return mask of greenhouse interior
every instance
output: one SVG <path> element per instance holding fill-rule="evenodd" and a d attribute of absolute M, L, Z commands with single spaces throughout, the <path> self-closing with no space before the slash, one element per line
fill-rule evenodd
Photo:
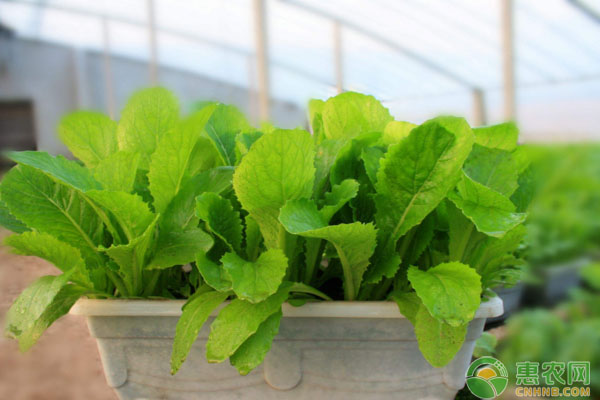
<path fill-rule="evenodd" d="M 600 0 L 189 0 L 0 0 L 0 325 L 0 400 L 232 399 L 472 399 L 565 398 L 600 399 Z"/>

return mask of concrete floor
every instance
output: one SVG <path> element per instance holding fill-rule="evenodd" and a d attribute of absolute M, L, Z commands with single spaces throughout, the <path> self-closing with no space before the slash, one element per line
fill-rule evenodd
<path fill-rule="evenodd" d="M 95 341 L 90 337 L 85 321 L 82 317 L 67 315 L 56 322 L 29 352 L 21 355 L 15 341 L 7 339 L 0 335 L 0 399 L 16 400 L 117 400 L 116 396 L 106 383 Z M 0 246 L 0 322 L 3 332 L 5 312 L 22 289 L 41 276 L 49 274 L 57 274 L 58 270 L 48 263 L 38 258 L 13 255 L 6 246 Z M 9 234 L 0 227 L 0 240 Z"/>

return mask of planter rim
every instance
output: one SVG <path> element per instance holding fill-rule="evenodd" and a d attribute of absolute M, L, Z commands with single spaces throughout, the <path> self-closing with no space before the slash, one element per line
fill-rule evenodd
<path fill-rule="evenodd" d="M 307 303 L 300 307 L 295 307 L 287 303 L 282 304 L 283 317 L 344 318 L 405 318 L 399 311 L 396 303 L 389 301 L 322 301 Z M 180 316 L 182 307 L 186 300 L 143 300 L 109 299 L 105 300 L 95 299 L 80 299 L 72 308 L 70 313 L 75 315 L 92 316 L 129 316 L 166 317 Z M 482 302 L 476 313 L 475 318 L 489 318 L 503 315 L 503 301 L 498 297 L 494 297 L 485 302 Z M 220 310 L 230 302 L 226 302 L 212 312 L 211 316 L 216 316 Z"/>

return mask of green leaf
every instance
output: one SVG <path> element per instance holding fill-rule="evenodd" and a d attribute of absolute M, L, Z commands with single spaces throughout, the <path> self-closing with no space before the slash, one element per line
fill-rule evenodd
<path fill-rule="evenodd" d="M 384 278 L 393 278 L 396 274 L 400 267 L 402 262 L 402 258 L 398 254 L 393 254 L 387 258 L 383 260 L 377 261 L 377 264 L 367 271 L 364 277 L 364 283 L 371 284 L 376 284 L 380 282 Z"/>
<path fill-rule="evenodd" d="M 108 190 L 125 192 L 130 193 L 133 189 L 138 167 L 140 157 L 139 154 L 126 151 L 119 151 L 98 162 L 93 171 L 93 175 L 96 180 L 101 183 L 104 189 Z"/>
<path fill-rule="evenodd" d="M 239 212 L 234 209 L 230 201 L 214 193 L 206 192 L 197 197 L 196 202 L 196 214 L 201 220 L 206 222 L 208 229 L 226 243 L 231 251 L 239 252 L 242 240 L 242 224 Z"/>
<path fill-rule="evenodd" d="M 20 165 L 12 169 L 4 177 L 0 187 L 2 198 L 12 214 L 28 226 L 38 231 L 50 234 L 58 239 L 79 249 L 88 264 L 99 256 L 96 252 L 97 245 L 101 243 L 103 226 L 94 210 L 78 192 L 56 182 L 40 171 L 25 165 Z"/>
<path fill-rule="evenodd" d="M 419 310 L 423 303 L 422 302 L 415 292 L 393 292 L 390 294 L 390 298 L 397 303 L 400 313 L 410 321 L 414 326 L 416 323 L 416 316 Z"/>
<path fill-rule="evenodd" d="M 377 217 L 378 227 L 390 235 L 392 244 L 401 236 L 424 219 L 439 203 L 456 183 L 459 177 L 459 172 L 471 149 L 473 139 L 470 129 L 464 120 L 447 117 L 431 120 L 412 130 L 409 136 L 403 141 L 391 147 L 383 160 L 378 174 L 377 193 Z"/>
<path fill-rule="evenodd" d="M 473 180 L 464 173 L 461 180 L 457 186 L 457 191 L 449 193 L 449 198 L 475 225 L 477 230 L 490 236 L 501 237 L 508 231 L 512 229 L 516 226 L 524 222 L 526 214 L 516 212 L 516 208 L 508 198 L 497 192 Z"/>
<path fill-rule="evenodd" d="M 9 230 L 16 233 L 21 233 L 26 232 L 30 230 L 26 225 L 11 214 L 7 206 L 4 202 L 0 200 L 0 225 Z"/>
<path fill-rule="evenodd" d="M 22 165 L 26 165 L 36 169 L 51 177 L 60 181 L 73 188 L 83 191 L 102 188 L 89 171 L 74 161 L 68 160 L 61 155 L 54 157 L 45 152 L 26 151 L 20 152 L 7 152 L 6 156 L 10 159 Z"/>
<path fill-rule="evenodd" d="M 236 137 L 236 164 L 238 164 L 241 160 L 247 153 L 256 140 L 257 140 L 265 133 L 258 131 L 249 131 L 247 132 L 240 132 Z M 272 132 L 277 128 L 274 127 L 266 132 Z"/>
<path fill-rule="evenodd" d="M 355 221 L 368 222 L 373 221 L 374 203 L 372 193 L 372 186 L 367 175 L 361 156 L 363 149 L 373 146 L 380 142 L 381 136 L 381 132 L 373 132 L 360 135 L 347 142 L 345 146 L 340 150 L 335 161 L 330 170 L 330 181 L 332 185 L 339 184 L 346 179 L 356 179 L 359 183 L 359 190 L 356 197 L 348 203 L 351 209 L 350 218 Z"/>
<path fill-rule="evenodd" d="M 264 359 L 271 347 L 273 339 L 277 334 L 279 330 L 280 321 L 282 317 L 282 312 L 278 311 L 266 319 L 259 327 L 257 331 L 244 342 L 230 358 L 231 364 L 236 367 L 241 375 L 246 375 L 259 365 Z"/>
<path fill-rule="evenodd" d="M 254 260 L 257 258 L 262 238 L 258 224 L 254 220 L 250 215 L 246 215 L 245 220 L 245 236 L 246 254 L 249 260 Z"/>
<path fill-rule="evenodd" d="M 232 290 L 232 283 L 230 278 L 223 266 L 212 262 L 207 256 L 205 252 L 199 252 L 196 256 L 196 265 L 204 281 L 211 287 L 218 291 L 224 292 Z"/>
<path fill-rule="evenodd" d="M 256 141 L 235 171 L 233 179 L 233 185 L 238 199 L 244 208 L 258 224 L 264 237 L 265 243 L 268 248 L 278 248 L 280 228 L 278 217 L 280 208 L 289 200 L 309 197 L 312 192 L 315 169 L 313 165 L 314 159 L 313 140 L 308 132 L 301 130 L 278 130 L 272 133 L 266 134 Z"/>
<path fill-rule="evenodd" d="M 260 303 L 255 304 L 239 299 L 234 300 L 221 311 L 211 326 L 211 330 L 206 347 L 207 351 L 206 356 L 208 361 L 214 363 L 223 361 L 236 352 L 241 345 L 259 329 L 260 325 L 272 315 L 281 310 L 281 305 L 287 300 L 292 284 L 291 282 L 284 282 L 280 287 L 276 293 Z"/>
<path fill-rule="evenodd" d="M 261 122 L 260 123 L 259 128 L 262 133 L 271 133 L 277 129 L 277 127 L 271 122 L 267 121 L 263 121 Z"/>
<path fill-rule="evenodd" d="M 93 287 L 84 261 L 79 250 L 66 243 L 63 242 L 48 234 L 34 231 L 30 231 L 21 234 L 8 236 L 4 241 L 5 244 L 11 246 L 17 254 L 27 255 L 39 257 L 50 262 L 63 272 L 70 272 L 70 279 L 84 286 Z"/>
<path fill-rule="evenodd" d="M 175 127 L 179 118 L 179 106 L 176 97 L 166 89 L 157 87 L 138 91 L 130 98 L 122 113 L 117 129 L 117 135 L 120 149 L 141 153 L 140 168 L 147 170 L 150 164 L 150 157 L 154 152 L 163 136 Z"/>
<path fill-rule="evenodd" d="M 123 279 L 131 296 L 141 295 L 143 288 L 142 275 L 142 271 L 145 266 L 146 257 L 149 249 L 154 241 L 155 229 L 158 217 L 156 217 L 141 235 L 136 237 L 127 244 L 117 245 L 113 245 L 108 248 L 100 247 L 100 250 L 106 252 L 109 256 L 119 267 L 119 272 Z M 125 294 L 121 293 L 122 297 Z"/>
<path fill-rule="evenodd" d="M 366 224 L 358 222 L 328 226 L 312 201 L 304 199 L 290 201 L 282 208 L 279 219 L 289 233 L 311 238 L 317 238 L 329 241 L 336 249 L 343 267 L 345 296 L 347 300 L 353 300 L 358 294 L 363 275 L 369 264 L 369 260 L 375 248 L 376 240 L 376 230 L 372 223 Z"/>
<path fill-rule="evenodd" d="M 464 343 L 467 331 L 467 325 L 454 327 L 438 320 L 432 317 L 427 308 L 422 304 L 415 317 L 415 333 L 420 351 L 426 360 L 434 367 L 442 367 L 448 364 L 458 352 Z"/>
<path fill-rule="evenodd" d="M 96 167 L 101 161 L 106 159 L 118 150 L 118 144 L 116 132 L 117 128 L 117 124 L 108 117 L 100 113 L 87 111 L 79 111 L 70 114 L 63 118 L 60 123 L 58 129 L 59 136 L 62 141 L 77 158 L 84 162 L 87 167 L 92 168 Z"/>
<path fill-rule="evenodd" d="M 496 351 L 496 347 L 499 340 L 492 334 L 488 332 L 483 332 L 480 338 L 477 339 L 473 355 L 474 358 L 477 358 L 485 356 L 491 356 L 495 355 Z"/>
<path fill-rule="evenodd" d="M 384 151 L 377 147 L 368 147 L 363 149 L 361 154 L 361 158 L 363 162 L 365 170 L 369 179 L 374 186 L 377 181 L 377 174 L 380 166 L 380 162 L 384 155 Z"/>
<path fill-rule="evenodd" d="M 34 327 L 35 323 L 52 303 L 60 291 L 67 283 L 69 279 L 69 274 L 63 274 L 58 276 L 45 276 L 40 278 L 23 291 L 11 306 L 6 315 L 6 323 L 5 334 L 9 337 L 19 339 L 23 336 L 27 336 Z M 18 344 L 21 351 L 25 351 L 34 344 L 28 340 Z"/>
<path fill-rule="evenodd" d="M 473 238 L 475 227 L 473 223 L 452 202 L 446 200 L 446 207 L 449 227 L 448 232 L 449 244 L 448 242 L 449 260 L 470 263 L 467 251 L 469 244 L 473 242 Z"/>
<path fill-rule="evenodd" d="M 381 133 L 373 132 L 358 136 L 347 142 L 338 152 L 334 163 L 331 167 L 330 174 L 330 180 L 332 184 L 338 184 L 347 179 L 354 179 L 359 177 L 365 170 L 361 157 L 363 150 L 377 144 L 381 138 Z"/>
<path fill-rule="evenodd" d="M 348 179 L 343 181 L 338 185 L 333 186 L 330 192 L 325 193 L 324 200 L 324 204 L 320 211 L 324 221 L 329 222 L 334 215 L 349 201 L 358 195 L 359 183 L 353 179 Z"/>
<path fill-rule="evenodd" d="M 472 129 L 475 135 L 475 141 L 476 143 L 486 147 L 511 151 L 515 150 L 517 146 L 518 134 L 518 127 L 512 122 L 507 122 L 496 125 L 476 128 Z"/>
<path fill-rule="evenodd" d="M 298 234 L 322 228 L 327 227 L 327 223 L 317 208 L 314 201 L 306 199 L 300 199 L 298 200 L 288 201 L 284 207 L 282 207 L 280 214 L 279 219 L 288 232 L 294 234 Z"/>
<path fill-rule="evenodd" d="M 316 170 L 315 170 L 314 193 L 320 195 L 324 191 L 329 180 L 330 169 L 335 162 L 341 149 L 344 147 L 344 140 L 325 140 L 317 145 L 314 164 Z"/>
<path fill-rule="evenodd" d="M 527 212 L 532 201 L 537 192 L 540 180 L 535 175 L 533 167 L 530 166 L 521 173 L 518 178 L 518 187 L 509 199 L 516 205 L 516 210 L 519 212 Z"/>
<path fill-rule="evenodd" d="M 472 147 L 473 136 L 469 127 L 463 119 L 445 117 L 431 120 L 412 130 L 408 137 L 390 148 L 381 163 L 377 178 L 375 202 L 377 207 L 376 220 L 380 235 L 378 246 L 378 259 L 384 260 L 392 255 L 398 239 L 420 222 L 443 200 L 459 179 L 460 170 Z M 369 281 L 380 281 L 382 274 L 377 266 L 386 264 L 375 264 L 369 274 Z"/>
<path fill-rule="evenodd" d="M 516 163 L 519 175 L 521 174 L 532 165 L 532 161 L 534 161 L 535 156 L 532 152 L 530 147 L 522 146 L 518 146 L 511 154 Z"/>
<path fill-rule="evenodd" d="M 195 146 L 212 113 L 211 107 L 206 107 L 190 118 L 179 124 L 168 134 L 161 139 L 156 150 L 151 156 L 150 167 L 148 175 L 150 191 L 154 199 L 154 207 L 157 213 L 163 213 L 166 208 L 182 187 L 192 156 Z"/>
<path fill-rule="evenodd" d="M 68 313 L 77 300 L 86 293 L 87 289 L 72 285 L 65 285 L 58 293 L 40 316 L 31 327 L 22 333 L 19 337 L 19 346 L 21 351 L 25 351 L 32 347 L 47 329 L 59 318 Z"/>
<path fill-rule="evenodd" d="M 516 162 L 508 151 L 498 149 L 494 149 L 475 144 L 469 156 L 466 161 L 463 169 L 466 174 L 475 181 L 500 193 L 505 196 L 511 196 L 513 192 L 517 189 L 518 171 Z"/>
<path fill-rule="evenodd" d="M 150 210 L 148 206 L 140 196 L 123 192 L 103 190 L 102 191 L 92 190 L 85 194 L 104 209 L 113 215 L 125 234 L 128 242 L 132 241 L 143 234 L 156 217 Z"/>
<path fill-rule="evenodd" d="M 185 170 L 186 175 L 184 180 L 188 180 L 191 177 L 193 177 L 200 173 L 213 168 L 222 166 L 224 164 L 218 151 L 215 147 L 211 140 L 205 137 L 198 137 L 195 145 L 191 153 L 186 172 Z"/>
<path fill-rule="evenodd" d="M 434 214 L 429 214 L 418 227 L 415 227 L 416 231 L 409 244 L 408 243 L 407 251 L 404 256 L 409 265 L 414 265 L 429 246 L 434 237 L 435 223 Z"/>
<path fill-rule="evenodd" d="M 525 237 L 527 230 L 526 226 L 520 225 L 509 231 L 502 237 L 498 238 L 486 236 L 479 244 L 470 257 L 469 263 L 478 273 L 482 279 L 482 287 L 484 290 L 495 285 L 495 280 L 499 278 L 501 274 L 505 273 L 509 270 L 514 270 L 515 265 L 513 261 L 508 267 L 505 264 L 505 257 L 513 254 L 519 247 Z"/>
<path fill-rule="evenodd" d="M 213 240 L 204 230 L 198 229 L 190 229 L 183 231 L 174 231 L 160 234 L 156 246 L 156 251 L 152 260 L 149 264 L 148 268 L 168 268 L 177 265 L 185 265 L 195 260 L 196 256 L 199 252 L 207 252 L 213 245 Z"/>
<path fill-rule="evenodd" d="M 234 169 L 231 167 L 217 167 L 201 173 L 188 180 L 182 187 L 177 194 L 171 201 L 162 215 L 162 219 L 160 224 L 162 229 L 169 231 L 192 228 L 197 226 L 198 220 L 195 214 L 195 207 L 196 197 L 203 192 L 212 192 L 218 194 L 226 192 L 231 188 Z"/>
<path fill-rule="evenodd" d="M 451 262 L 438 265 L 424 272 L 416 267 L 410 267 L 408 271 L 408 279 L 418 295 L 433 317 L 454 327 L 464 325 L 473 319 L 476 311 L 480 304 L 481 289 L 481 279 L 474 269 L 458 262 Z"/>
<path fill-rule="evenodd" d="M 151 194 L 149 190 L 149 183 L 147 175 L 149 171 L 138 169 L 136 172 L 134 183 L 133 193 L 141 196 L 146 203 L 151 204 L 153 201 Z"/>
<path fill-rule="evenodd" d="M 224 269 L 230 278 L 232 283 L 233 290 L 240 299 L 253 303 L 259 303 L 276 292 L 282 281 L 285 275 L 288 264 L 288 261 L 281 249 L 270 249 L 260 255 L 258 259 L 254 262 L 247 261 L 233 253 L 227 253 L 220 259 Z"/>
<path fill-rule="evenodd" d="M 527 233 L 527 228 L 523 225 L 519 225 L 505 234 L 502 238 L 488 237 L 480 245 L 477 252 L 474 253 L 472 262 L 474 267 L 483 268 L 490 263 L 499 258 L 503 255 L 508 253 L 512 253 L 516 251 Z"/>
<path fill-rule="evenodd" d="M 211 139 L 219 153 L 225 165 L 235 165 L 236 159 L 235 149 L 236 147 L 236 137 L 241 132 L 252 130 L 244 115 L 236 107 L 222 104 L 217 104 L 205 128 L 205 133 L 207 137 Z"/>
<path fill-rule="evenodd" d="M 308 104 L 309 120 L 311 131 L 315 139 L 316 143 L 321 143 L 324 138 L 324 132 L 322 114 L 323 109 L 325 102 L 321 100 L 317 99 L 311 99 Z"/>
<path fill-rule="evenodd" d="M 403 139 L 407 137 L 410 133 L 417 125 L 408 122 L 402 121 L 390 121 L 385 127 L 384 131 L 383 140 L 384 144 L 389 145 L 395 144 L 399 142 Z"/>
<path fill-rule="evenodd" d="M 176 328 L 171 357 L 171 374 L 175 374 L 180 369 L 186 358 L 202 327 L 211 314 L 221 303 L 227 299 L 229 293 L 223 293 L 211 291 L 189 300 L 184 306 L 182 314 L 177 323 Z"/>
<path fill-rule="evenodd" d="M 197 101 L 191 104 L 189 108 L 192 112 L 199 111 L 205 108 L 210 107 L 215 107 L 218 103 L 214 101 L 206 100 L 202 100 L 204 101 Z"/>
<path fill-rule="evenodd" d="M 338 95 L 326 101 L 322 110 L 322 116 L 324 132 L 327 139 L 349 139 L 357 136 L 363 133 L 378 132 L 383 132 L 386 125 L 393 119 L 388 110 L 377 100 L 374 97 L 352 92 L 347 92 Z"/>

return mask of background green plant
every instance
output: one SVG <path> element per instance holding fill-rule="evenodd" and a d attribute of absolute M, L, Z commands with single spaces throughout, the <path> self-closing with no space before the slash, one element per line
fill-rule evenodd
<path fill-rule="evenodd" d="M 600 219 L 596 216 L 600 215 L 600 145 L 589 143 L 564 145 L 529 145 L 524 147 L 533 161 L 532 166 L 531 182 L 536 188 L 536 195 L 533 201 L 528 221 L 527 250 L 526 258 L 533 268 L 546 268 L 583 255 L 600 252 Z"/>
<path fill-rule="evenodd" d="M 553 310 L 535 309 L 524 311 L 509 319 L 506 334 L 498 344 L 498 357 L 509 369 L 511 376 L 515 376 L 516 370 L 516 363 L 525 361 L 538 362 L 541 366 L 544 362 L 557 361 L 561 362 L 578 361 L 590 361 L 591 367 L 591 391 L 593 397 L 600 389 L 600 264 L 592 264 L 582 270 L 582 277 L 587 286 L 583 288 L 578 288 L 571 291 L 569 300 L 562 303 Z"/>

